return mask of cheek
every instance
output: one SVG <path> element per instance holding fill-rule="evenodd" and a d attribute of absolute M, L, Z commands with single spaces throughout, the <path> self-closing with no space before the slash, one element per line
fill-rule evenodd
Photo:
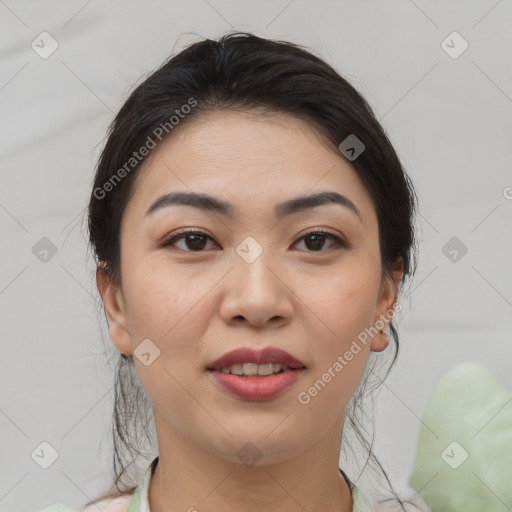
<path fill-rule="evenodd" d="M 328 350 L 341 350 L 367 328 L 371 325 L 374 320 L 377 305 L 380 282 L 380 268 L 371 262 L 364 254 L 359 253 L 346 259 L 336 268 L 331 268 L 324 273 L 317 273 L 300 279 L 300 296 L 307 305 L 313 316 L 319 320 L 319 334 Z"/>
<path fill-rule="evenodd" d="M 179 340 L 186 342 L 186 337 L 193 337 L 195 331 L 193 322 L 191 326 L 190 318 L 194 317 L 198 308 L 215 281 L 210 277 L 200 279 L 195 275 L 182 270 L 178 271 L 162 264 L 157 266 L 138 264 L 135 268 L 132 264 L 132 271 L 127 273 L 126 286 L 127 320 L 130 333 L 135 344 L 138 339 L 154 338 L 162 350 Z"/>
<path fill-rule="evenodd" d="M 145 266 L 140 263 L 131 267 L 131 272 L 127 272 L 126 287 L 127 323 L 133 349 L 137 347 L 142 340 L 150 339 L 156 346 L 155 352 L 159 355 L 150 366 L 143 365 L 134 357 L 142 384 L 153 401 L 157 404 L 162 396 L 165 402 L 171 395 L 174 403 L 186 408 L 190 406 L 190 396 L 183 392 L 183 388 L 192 378 L 191 368 L 202 368 L 201 364 L 205 361 L 204 348 L 200 341 L 205 338 L 212 312 L 211 293 L 219 279 L 215 273 L 194 271 L 182 267 L 180 272 L 165 262 L 149 263 Z"/>
<path fill-rule="evenodd" d="M 144 268 L 140 265 L 127 275 L 125 290 L 126 300 L 126 319 L 134 351 L 142 341 L 148 339 L 156 345 L 157 349 L 153 349 L 158 356 L 148 365 L 143 364 L 134 353 L 134 360 L 141 383 L 154 405 L 161 410 L 165 410 L 169 421 L 177 426 L 183 421 L 183 411 L 188 411 L 195 404 L 186 390 L 191 377 L 190 367 L 200 359 L 198 340 L 203 338 L 204 326 L 202 322 L 208 317 L 200 312 L 207 300 L 206 294 L 215 283 L 201 282 L 191 276 L 168 271 L 164 268 Z"/>
<path fill-rule="evenodd" d="M 348 259 L 335 271 L 330 270 L 325 276 L 316 277 L 315 282 L 303 281 L 302 297 L 306 297 L 309 310 L 314 312 L 315 324 L 311 329 L 316 331 L 315 341 L 317 349 L 314 356 L 314 364 L 304 385 L 299 391 L 297 398 L 299 404 L 304 406 L 302 413 L 307 416 L 311 414 L 328 414 L 333 421 L 344 409 L 357 387 L 363 375 L 370 349 L 371 338 L 368 330 L 372 325 L 375 316 L 380 280 L 380 268 L 360 255 L 356 258 Z"/>
<path fill-rule="evenodd" d="M 365 329 L 370 325 L 368 320 L 373 309 L 371 302 L 362 303 L 351 300 L 350 295 L 344 295 L 340 293 L 336 295 L 339 300 L 334 310 L 324 313 L 324 322 L 329 325 L 329 329 L 323 328 L 324 335 L 316 337 L 316 344 L 317 348 L 314 352 L 314 363 L 310 368 L 302 386 L 298 390 L 296 395 L 298 414 L 303 421 L 315 422 L 315 417 L 322 417 L 325 421 L 324 425 L 330 425 L 343 417 L 347 405 L 362 379 L 370 351 L 370 344 L 371 338 L 365 333 Z"/>

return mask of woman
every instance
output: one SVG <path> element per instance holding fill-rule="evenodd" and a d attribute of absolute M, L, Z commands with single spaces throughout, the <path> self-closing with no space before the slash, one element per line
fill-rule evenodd
<path fill-rule="evenodd" d="M 196 42 L 169 60 L 134 90 L 114 120 L 97 169 L 89 205 L 90 242 L 97 258 L 97 285 L 103 301 L 111 341 L 119 352 L 114 423 L 116 488 L 140 451 L 140 436 L 131 440 L 134 429 L 147 432 L 153 418 L 159 451 L 141 479 L 136 477 L 118 498 L 108 497 L 89 506 L 104 510 L 187 511 L 371 511 L 369 500 L 339 466 L 340 446 L 359 455 L 345 437 L 351 427 L 369 452 L 367 457 L 379 465 L 361 431 L 358 415 L 365 390 L 372 379 L 380 382 L 375 362 L 390 353 L 388 329 L 395 345 L 393 364 L 398 351 L 398 336 L 392 321 L 404 281 L 414 273 L 414 189 L 385 133 L 361 95 L 328 64 L 295 44 L 264 39 L 248 33 L 233 33 L 219 39 Z"/>

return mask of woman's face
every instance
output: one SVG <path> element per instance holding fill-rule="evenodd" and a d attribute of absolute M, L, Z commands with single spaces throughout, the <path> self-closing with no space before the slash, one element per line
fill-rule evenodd
<path fill-rule="evenodd" d="M 114 288 L 100 271 L 97 282 L 106 305 L 111 340 L 122 353 L 132 354 L 141 382 L 154 405 L 158 433 L 175 431 L 214 455 L 236 462 L 238 451 L 250 441 L 269 462 L 288 458 L 327 440 L 340 440 L 345 408 L 361 379 L 370 350 L 383 351 L 388 343 L 381 334 L 362 343 L 357 338 L 396 303 L 395 287 L 391 281 L 382 281 L 377 219 L 371 198 L 351 164 L 341 155 L 327 149 L 307 122 L 282 114 L 264 117 L 218 110 L 181 127 L 149 156 L 136 179 L 134 192 L 125 210 L 121 228 L 121 288 Z M 257 350 L 273 346 L 288 352 L 305 366 L 289 389 L 270 399 L 241 398 L 221 388 L 208 366 L 226 352 L 247 347 Z M 229 205 L 230 213 L 188 205 L 165 203 L 149 212 L 150 207 L 163 195 L 176 192 L 205 194 Z M 284 210 L 276 207 L 295 198 L 305 198 L 323 192 L 343 195 L 356 209 L 332 201 L 303 203 L 301 208 Z M 197 234 L 163 245 L 184 227 Z M 304 236 L 313 229 L 328 233 L 323 236 Z"/>

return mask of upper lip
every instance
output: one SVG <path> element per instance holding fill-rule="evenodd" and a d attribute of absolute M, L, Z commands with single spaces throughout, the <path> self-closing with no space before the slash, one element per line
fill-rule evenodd
<path fill-rule="evenodd" d="M 233 350 L 225 354 L 211 363 L 207 368 L 209 370 L 220 370 L 225 367 L 229 367 L 235 364 L 253 363 L 258 364 L 277 363 L 292 368 L 305 368 L 304 364 L 287 352 L 275 347 L 268 347 L 258 350 L 246 347 Z"/>

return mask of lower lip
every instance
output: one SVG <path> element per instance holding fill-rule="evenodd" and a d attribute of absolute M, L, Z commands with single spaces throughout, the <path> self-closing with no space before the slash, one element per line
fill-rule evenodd
<path fill-rule="evenodd" d="M 215 381 L 222 389 L 235 396 L 244 400 L 261 401 L 272 399 L 280 395 L 290 388 L 300 377 L 305 369 L 296 369 L 273 375 L 262 377 L 246 377 L 223 373 L 219 371 L 209 371 Z"/>

